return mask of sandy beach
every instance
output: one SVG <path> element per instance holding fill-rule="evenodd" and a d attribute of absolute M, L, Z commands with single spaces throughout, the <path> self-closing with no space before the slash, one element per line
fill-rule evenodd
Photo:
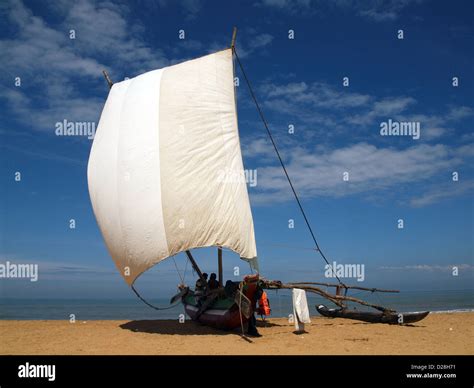
<path fill-rule="evenodd" d="M 401 326 L 381 324 L 371 324 L 350 320 L 313 317 L 311 325 L 306 325 L 307 332 L 303 334 L 295 334 L 293 325 L 283 318 L 270 319 L 264 324 L 259 322 L 259 331 L 263 336 L 248 342 L 241 338 L 238 331 L 226 332 L 216 330 L 188 321 L 181 323 L 174 321 L 79 321 L 72 323 L 65 321 L 18 321 L 8 320 L 0 321 L 0 354 L 7 355 L 182 355 L 330 355 L 410 355 L 417 354 L 428 355 L 432 354 L 441 355 L 474 354 L 474 313 L 442 313 L 429 315 L 426 319 L 413 325 Z"/>

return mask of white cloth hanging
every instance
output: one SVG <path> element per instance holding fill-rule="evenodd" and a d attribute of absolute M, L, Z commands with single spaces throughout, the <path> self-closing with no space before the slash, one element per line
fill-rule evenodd
<path fill-rule="evenodd" d="M 294 288 L 292 291 L 293 307 L 293 311 L 295 327 L 296 331 L 303 332 L 305 323 L 311 323 L 308 305 L 307 302 L 306 294 L 305 290 Z"/>

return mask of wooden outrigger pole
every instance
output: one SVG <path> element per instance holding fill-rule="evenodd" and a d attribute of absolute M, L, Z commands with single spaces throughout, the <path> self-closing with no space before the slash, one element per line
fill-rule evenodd
<path fill-rule="evenodd" d="M 318 294 L 332 302 L 341 308 L 347 308 L 345 301 L 357 303 L 366 306 L 371 307 L 377 310 L 384 312 L 394 312 L 394 310 L 386 308 L 385 307 L 369 303 L 359 299 L 345 295 L 331 294 L 317 287 L 303 283 L 282 283 L 279 281 L 271 281 L 263 280 L 263 288 L 270 289 L 292 289 L 296 288 L 301 289 Z M 348 289 L 357 287 L 346 286 L 342 286 Z M 329 285 L 332 287 L 337 287 L 337 285 Z M 385 290 L 385 292 L 394 292 L 389 290 Z M 374 289 L 366 289 L 371 291 Z"/>
<path fill-rule="evenodd" d="M 293 285 L 319 285 L 327 287 L 334 287 L 338 288 L 338 287 L 346 289 L 354 289 L 358 290 L 374 292 L 393 293 L 398 293 L 401 291 L 397 290 L 391 290 L 375 288 L 371 288 L 356 286 L 348 286 L 344 284 L 345 285 L 331 283 L 313 282 L 290 282 L 286 284 Z"/>

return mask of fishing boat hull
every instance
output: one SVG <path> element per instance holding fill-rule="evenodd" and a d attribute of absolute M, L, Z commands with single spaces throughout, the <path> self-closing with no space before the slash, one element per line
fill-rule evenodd
<path fill-rule="evenodd" d="M 200 323 L 209 326 L 219 329 L 230 330 L 239 327 L 247 322 L 247 318 L 240 314 L 239 307 L 235 304 L 227 309 L 215 309 L 211 308 L 198 315 L 199 307 L 183 302 L 187 314 L 192 320 Z"/>
<path fill-rule="evenodd" d="M 255 298 L 259 278 L 258 274 L 245 276 L 241 285 L 242 293 L 240 298 L 236 297 L 236 291 L 240 288 L 239 283 L 228 281 L 226 285 L 225 289 L 221 289 L 218 293 L 211 294 L 203 298 L 197 298 L 192 290 L 186 289 L 181 295 L 181 300 L 185 308 L 186 313 L 192 320 L 211 327 L 227 330 L 231 330 L 245 325 L 253 314 L 256 301 Z"/>
<path fill-rule="evenodd" d="M 429 311 L 420 312 L 402 313 L 365 312 L 345 309 L 330 309 L 323 305 L 320 305 L 315 307 L 322 316 L 333 318 L 343 318 L 357 320 L 372 323 L 402 324 L 408 324 L 417 322 L 425 318 L 429 313 Z"/>

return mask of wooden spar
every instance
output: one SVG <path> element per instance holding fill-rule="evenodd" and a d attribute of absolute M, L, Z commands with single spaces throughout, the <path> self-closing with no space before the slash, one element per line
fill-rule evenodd
<path fill-rule="evenodd" d="M 222 288 L 223 286 L 223 273 L 222 254 L 222 247 L 219 246 L 218 249 L 218 278 L 219 284 Z"/>
<path fill-rule="evenodd" d="M 231 45 L 231 49 L 234 50 L 235 46 L 236 37 L 237 31 L 237 27 L 234 27 L 233 30 Z"/>
<path fill-rule="evenodd" d="M 393 310 L 377 305 L 366 302 L 362 300 L 344 295 L 336 295 L 330 294 L 324 291 L 319 288 L 307 285 L 300 283 L 284 284 L 280 282 L 272 281 L 263 281 L 263 288 L 272 289 L 289 289 L 298 288 L 321 295 L 323 297 L 329 300 L 338 306 L 342 308 L 346 307 L 344 301 L 348 301 L 356 303 L 376 309 L 383 312 L 393 312 Z"/>
<path fill-rule="evenodd" d="M 202 272 L 198 266 L 191 253 L 189 250 L 186 250 L 185 252 L 193 267 L 196 272 L 201 280 L 205 283 L 203 284 L 207 284 L 207 280 L 203 277 L 203 273 Z"/>
<path fill-rule="evenodd" d="M 296 287 L 293 285 L 282 285 L 282 288 L 292 289 L 293 288 L 300 288 L 312 292 L 316 293 L 322 296 L 331 301 L 337 305 L 342 308 L 346 307 L 343 301 L 348 301 L 360 304 L 366 306 L 371 307 L 380 311 L 393 311 L 393 310 L 377 305 L 366 302 L 357 298 L 347 296 L 339 295 L 335 295 L 329 294 L 316 287 L 306 286 L 301 286 Z"/>
<path fill-rule="evenodd" d="M 401 291 L 397 290 L 392 290 L 373 288 L 368 288 L 356 286 L 351 286 L 336 284 L 329 283 L 311 282 L 290 282 L 286 284 L 293 285 L 319 285 L 329 287 L 339 287 L 347 289 L 353 289 L 366 291 L 375 292 L 394 293 L 398 293 Z"/>
<path fill-rule="evenodd" d="M 111 87 L 112 89 L 113 83 L 108 74 L 105 70 L 103 70 L 103 74 L 108 84 L 110 90 Z"/>

